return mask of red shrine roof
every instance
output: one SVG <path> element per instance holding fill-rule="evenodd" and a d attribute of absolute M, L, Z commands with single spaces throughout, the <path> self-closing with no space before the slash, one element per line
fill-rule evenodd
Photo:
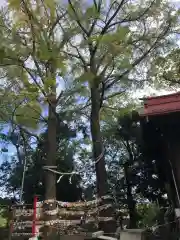
<path fill-rule="evenodd" d="M 166 114 L 174 112 L 180 112 L 180 92 L 179 92 L 171 94 L 158 96 L 141 99 L 142 100 L 144 101 L 144 107 L 140 114 L 140 116 L 146 116 L 159 115 Z"/>

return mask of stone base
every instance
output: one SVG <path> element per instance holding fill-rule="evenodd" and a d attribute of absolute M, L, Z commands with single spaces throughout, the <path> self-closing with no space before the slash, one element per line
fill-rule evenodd
<path fill-rule="evenodd" d="M 128 229 L 126 230 L 122 230 L 120 233 L 120 238 L 118 239 L 123 240 L 145 240 L 145 230 L 139 229 Z"/>

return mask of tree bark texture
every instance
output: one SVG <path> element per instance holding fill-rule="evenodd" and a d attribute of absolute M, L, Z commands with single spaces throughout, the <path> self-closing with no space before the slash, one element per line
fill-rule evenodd
<path fill-rule="evenodd" d="M 50 101 L 49 107 L 48 126 L 48 142 L 47 147 L 48 145 L 47 153 L 47 157 L 46 166 L 56 166 L 56 152 L 57 148 L 56 137 L 56 118 L 55 114 L 56 108 L 56 102 L 51 100 Z M 46 171 L 45 174 L 45 182 L 46 180 L 45 187 L 46 185 L 45 194 L 45 198 L 46 200 L 51 199 L 56 199 L 56 174 L 53 173 L 49 171 Z"/>
<path fill-rule="evenodd" d="M 107 181 L 105 165 L 104 151 L 102 137 L 101 135 L 100 122 L 99 116 L 100 112 L 100 95 L 98 87 L 95 87 L 91 88 L 91 102 L 92 100 L 91 109 L 91 116 L 90 121 L 91 129 L 91 133 L 93 145 L 93 155 L 94 159 L 97 164 L 95 164 L 96 171 L 97 193 L 99 197 L 100 197 L 106 194 L 107 190 Z"/>
<path fill-rule="evenodd" d="M 55 113 L 56 113 L 56 95 L 54 94 L 49 97 L 49 103 L 48 124 L 48 138 L 47 143 L 48 141 L 47 148 L 47 159 L 45 163 L 45 166 L 53 167 L 56 166 L 56 154 L 57 148 L 56 137 L 56 133 L 57 121 Z M 52 220 L 56 220 L 57 216 L 56 214 L 52 215 L 46 214 L 46 211 L 51 211 L 55 210 L 57 206 L 56 199 L 56 174 L 48 170 L 45 170 L 45 200 L 43 208 L 44 210 L 44 222 L 48 222 Z M 52 239 L 52 235 L 56 229 L 52 227 L 45 225 L 44 230 L 44 240 L 48 240 Z"/>

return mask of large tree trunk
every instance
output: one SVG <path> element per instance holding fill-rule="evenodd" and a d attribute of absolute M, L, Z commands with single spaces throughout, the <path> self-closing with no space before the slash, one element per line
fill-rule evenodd
<path fill-rule="evenodd" d="M 96 171 L 97 194 L 100 197 L 105 195 L 107 191 L 107 179 L 106 175 L 105 162 L 103 145 L 100 127 L 100 121 L 99 117 L 100 111 L 100 94 L 98 88 L 99 87 L 94 87 L 92 88 L 91 89 L 91 116 L 90 121 L 91 129 L 91 133 L 93 145 L 93 153 L 94 159 L 97 164 L 95 165 Z"/>
<path fill-rule="evenodd" d="M 56 152 L 57 148 L 56 137 L 56 128 L 57 126 L 56 121 L 56 114 L 55 116 L 56 110 L 56 94 L 49 96 L 48 100 L 49 102 L 48 124 L 48 142 L 47 147 L 48 145 L 47 154 L 47 159 L 44 166 L 48 167 L 49 166 L 51 168 L 56 167 Z M 44 205 L 45 219 L 43 219 L 47 222 L 52 220 L 56 220 L 57 216 L 56 214 L 52 215 L 46 214 L 46 211 L 51 211 L 56 209 L 56 174 L 48 170 L 45 170 L 45 201 Z M 45 226 L 44 231 L 44 239 L 49 240 L 52 238 L 52 234 L 54 234 L 54 228 Z"/>
<path fill-rule="evenodd" d="M 107 183 L 107 177 L 105 165 L 104 150 L 103 142 L 101 134 L 100 123 L 100 117 L 99 119 L 100 111 L 100 95 L 98 87 L 94 86 L 91 90 L 91 117 L 90 121 L 91 127 L 91 131 L 93 146 L 93 151 L 94 159 L 96 163 L 95 165 L 96 171 L 96 177 L 97 191 L 98 197 L 102 197 L 105 196 L 107 193 L 108 188 Z M 99 229 L 105 231 L 103 232 L 110 233 L 115 232 L 116 228 L 115 218 L 113 220 L 114 212 L 113 206 L 112 206 L 107 209 L 106 209 L 99 211 L 98 217 L 102 218 L 98 220 L 98 225 Z M 104 199 L 102 198 L 102 202 L 101 203 L 102 205 L 112 203 L 110 199 Z M 105 219 L 109 218 L 109 220 Z"/>
<path fill-rule="evenodd" d="M 56 108 L 56 99 L 52 99 L 54 98 L 52 96 L 49 101 L 50 101 L 49 107 L 48 124 L 48 142 L 47 147 L 48 145 L 47 153 L 47 157 L 46 166 L 56 166 L 56 152 L 57 148 L 56 139 L 56 118 L 55 114 Z M 46 171 L 45 174 L 46 183 L 45 184 L 45 199 L 56 199 L 56 175 L 53 173 L 49 171 Z"/>

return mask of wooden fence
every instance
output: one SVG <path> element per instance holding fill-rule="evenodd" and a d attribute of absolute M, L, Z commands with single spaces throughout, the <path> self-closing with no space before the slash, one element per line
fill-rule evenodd
<path fill-rule="evenodd" d="M 110 232 L 115 231 L 116 227 L 113 215 L 113 208 L 112 201 L 109 197 L 105 197 L 100 199 L 86 202 L 74 202 L 76 203 L 60 202 L 56 201 L 56 205 L 53 210 L 47 209 L 44 207 L 45 202 L 37 202 L 36 206 L 30 205 L 16 205 L 12 207 L 11 228 L 11 235 L 13 239 L 23 236 L 23 239 L 29 238 L 33 235 L 41 235 L 45 226 L 53 228 L 61 235 L 73 234 L 87 234 L 87 232 L 94 232 L 99 228 Z"/>

